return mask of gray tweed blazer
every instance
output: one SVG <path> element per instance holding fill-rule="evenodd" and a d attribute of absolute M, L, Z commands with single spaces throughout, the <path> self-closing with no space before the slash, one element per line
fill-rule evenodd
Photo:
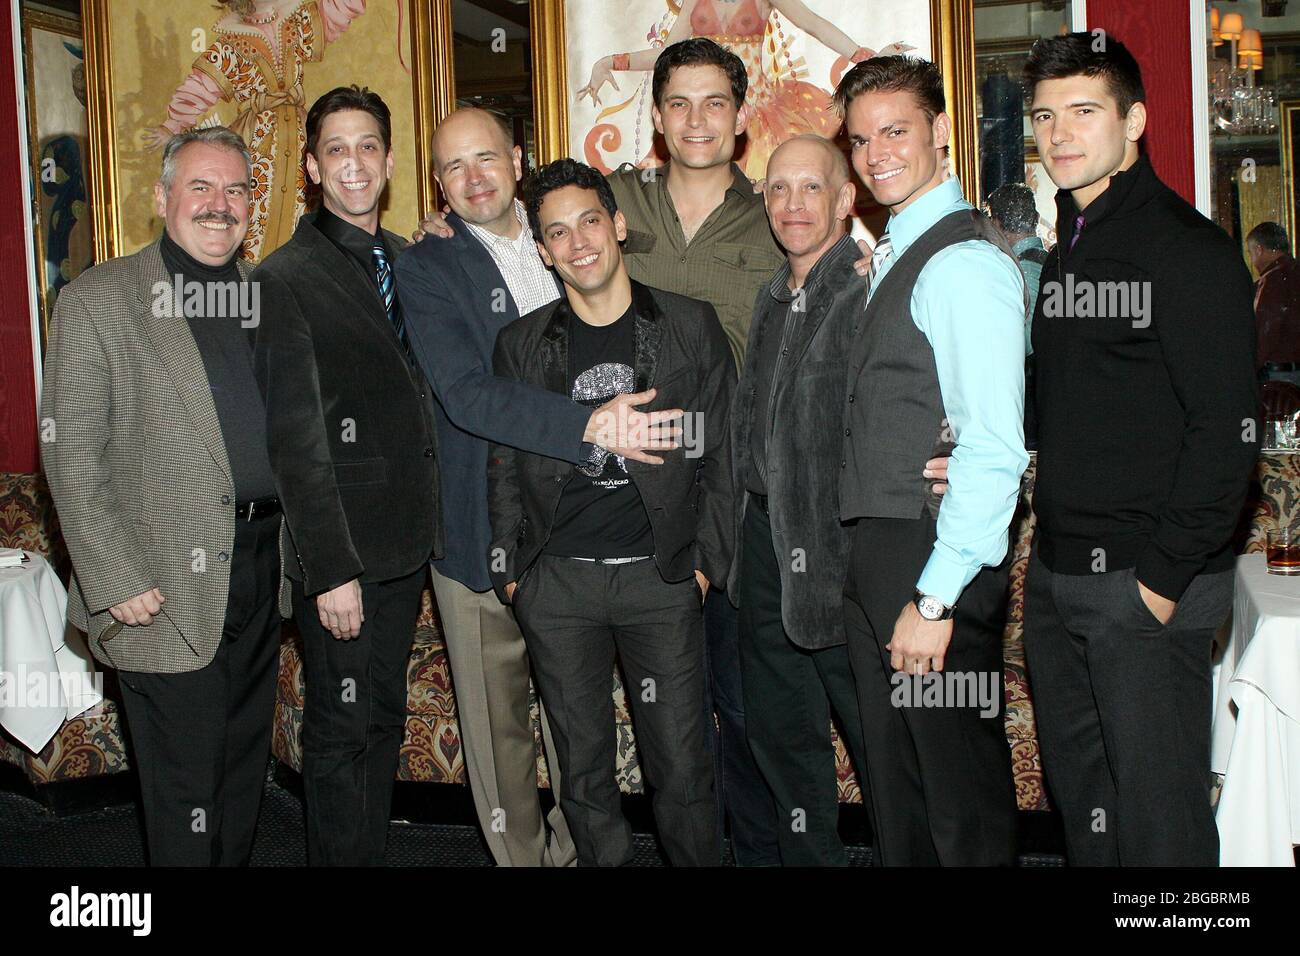
<path fill-rule="evenodd" d="M 228 458 L 202 358 L 184 317 L 154 314 L 154 286 L 168 281 L 157 240 L 136 254 L 112 259 L 83 273 L 60 292 L 51 326 L 40 412 L 41 449 L 44 466 L 74 568 L 68 610 L 71 623 L 88 632 L 91 651 L 100 662 L 125 670 L 167 673 L 194 671 L 212 662 L 222 636 L 235 531 L 234 490 Z M 108 608 L 157 586 L 166 599 L 161 612 L 150 625 L 116 628 Z M 290 605 L 281 554 L 280 611 L 288 617 Z"/>

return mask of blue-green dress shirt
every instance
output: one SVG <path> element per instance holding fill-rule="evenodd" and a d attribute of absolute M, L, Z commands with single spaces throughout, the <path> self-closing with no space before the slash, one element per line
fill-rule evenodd
<path fill-rule="evenodd" d="M 1010 522 L 1019 496 L 1020 479 L 1028 463 L 1023 432 L 1025 341 L 1024 279 L 1017 262 L 986 241 L 972 240 L 946 247 L 923 266 L 911 296 L 912 319 L 933 349 L 943 403 L 956 444 L 948 466 L 948 484 L 937 522 L 937 541 L 915 587 L 952 605 L 983 566 L 997 566 L 1007 554 Z M 887 227 L 894 253 L 878 270 L 876 285 L 909 246 L 940 219 L 956 211 L 973 208 L 963 197 L 960 182 L 952 176 L 891 217 Z"/>

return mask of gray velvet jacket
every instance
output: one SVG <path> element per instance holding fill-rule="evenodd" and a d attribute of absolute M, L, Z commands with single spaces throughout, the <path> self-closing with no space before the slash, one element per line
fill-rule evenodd
<path fill-rule="evenodd" d="M 849 529 L 840 522 L 838 500 L 843 438 L 843 406 L 849 344 L 865 307 L 866 283 L 852 269 L 861 252 L 847 235 L 817 263 L 822 271 L 803 301 L 807 314 L 794 331 L 768 406 L 774 419 L 768 445 L 768 505 L 782 581 L 782 617 L 788 637 L 801 648 L 818 649 L 845 643 L 842 600 L 850 547 Z M 727 587 L 732 602 L 739 606 L 739 575 L 741 530 L 749 497 L 745 492 L 756 387 L 756 366 L 764 335 L 782 335 L 778 322 L 768 320 L 769 283 L 763 286 L 756 301 L 744 366 L 731 413 L 732 474 L 736 491 L 734 513 L 737 544 Z M 776 272 L 772 281 L 787 281 L 789 265 Z"/>

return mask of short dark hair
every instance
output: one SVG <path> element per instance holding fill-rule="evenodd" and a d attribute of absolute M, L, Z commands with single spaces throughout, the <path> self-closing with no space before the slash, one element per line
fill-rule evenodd
<path fill-rule="evenodd" d="M 1033 234 L 1036 230 L 1038 215 L 1033 192 L 1028 186 L 1022 183 L 1010 183 L 997 188 L 988 197 L 987 201 L 991 218 L 1007 232 L 1013 234 Z"/>
<path fill-rule="evenodd" d="M 942 77 L 937 66 L 931 61 L 899 55 L 872 57 L 859 63 L 843 76 L 833 95 L 833 103 L 841 119 L 846 120 L 851 103 L 859 96 L 874 92 L 909 91 L 932 124 L 937 115 L 945 111 L 945 97 Z"/>
<path fill-rule="evenodd" d="M 652 80 L 652 99 L 656 106 L 661 105 L 664 91 L 674 70 L 680 67 L 706 65 L 716 66 L 724 72 L 730 81 L 735 106 L 739 109 L 744 103 L 748 88 L 748 77 L 743 61 L 736 55 L 712 40 L 704 37 L 694 37 L 671 44 L 662 51 L 656 60 Z"/>
<path fill-rule="evenodd" d="M 1277 222 L 1267 221 L 1258 224 L 1247 234 L 1247 242 L 1252 243 L 1267 251 L 1290 252 L 1290 243 L 1285 228 Z"/>
<path fill-rule="evenodd" d="M 602 205 L 612 218 L 617 211 L 617 203 L 612 189 L 603 175 L 591 166 L 566 157 L 542 166 L 532 175 L 524 186 L 525 202 L 530 227 L 536 240 L 543 241 L 540 219 L 540 207 L 547 194 L 569 186 L 596 191 Z"/>
<path fill-rule="evenodd" d="M 327 115 L 346 110 L 357 110 L 369 113 L 377 120 L 386 152 L 391 150 L 391 114 L 388 107 L 377 93 L 354 84 L 334 88 L 317 99 L 308 112 L 305 125 L 307 153 L 316 156 L 321 127 Z"/>
<path fill-rule="evenodd" d="M 1117 101 L 1121 116 L 1126 116 L 1135 103 L 1145 102 L 1146 96 L 1140 66 L 1122 42 L 1107 35 L 1084 32 L 1077 32 L 1061 36 L 1042 38 L 1035 42 L 1023 70 L 1022 81 L 1027 96 L 1032 100 L 1037 84 L 1045 80 L 1058 79 L 1079 75 L 1104 78 L 1110 93 Z"/>

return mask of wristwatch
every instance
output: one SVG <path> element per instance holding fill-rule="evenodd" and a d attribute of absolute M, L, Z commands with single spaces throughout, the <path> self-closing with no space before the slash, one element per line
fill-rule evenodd
<path fill-rule="evenodd" d="M 913 603 L 923 618 L 929 621 L 942 621 L 952 619 L 955 613 L 955 606 L 944 604 L 941 600 L 934 596 L 922 594 L 918 589 L 914 593 Z"/>

